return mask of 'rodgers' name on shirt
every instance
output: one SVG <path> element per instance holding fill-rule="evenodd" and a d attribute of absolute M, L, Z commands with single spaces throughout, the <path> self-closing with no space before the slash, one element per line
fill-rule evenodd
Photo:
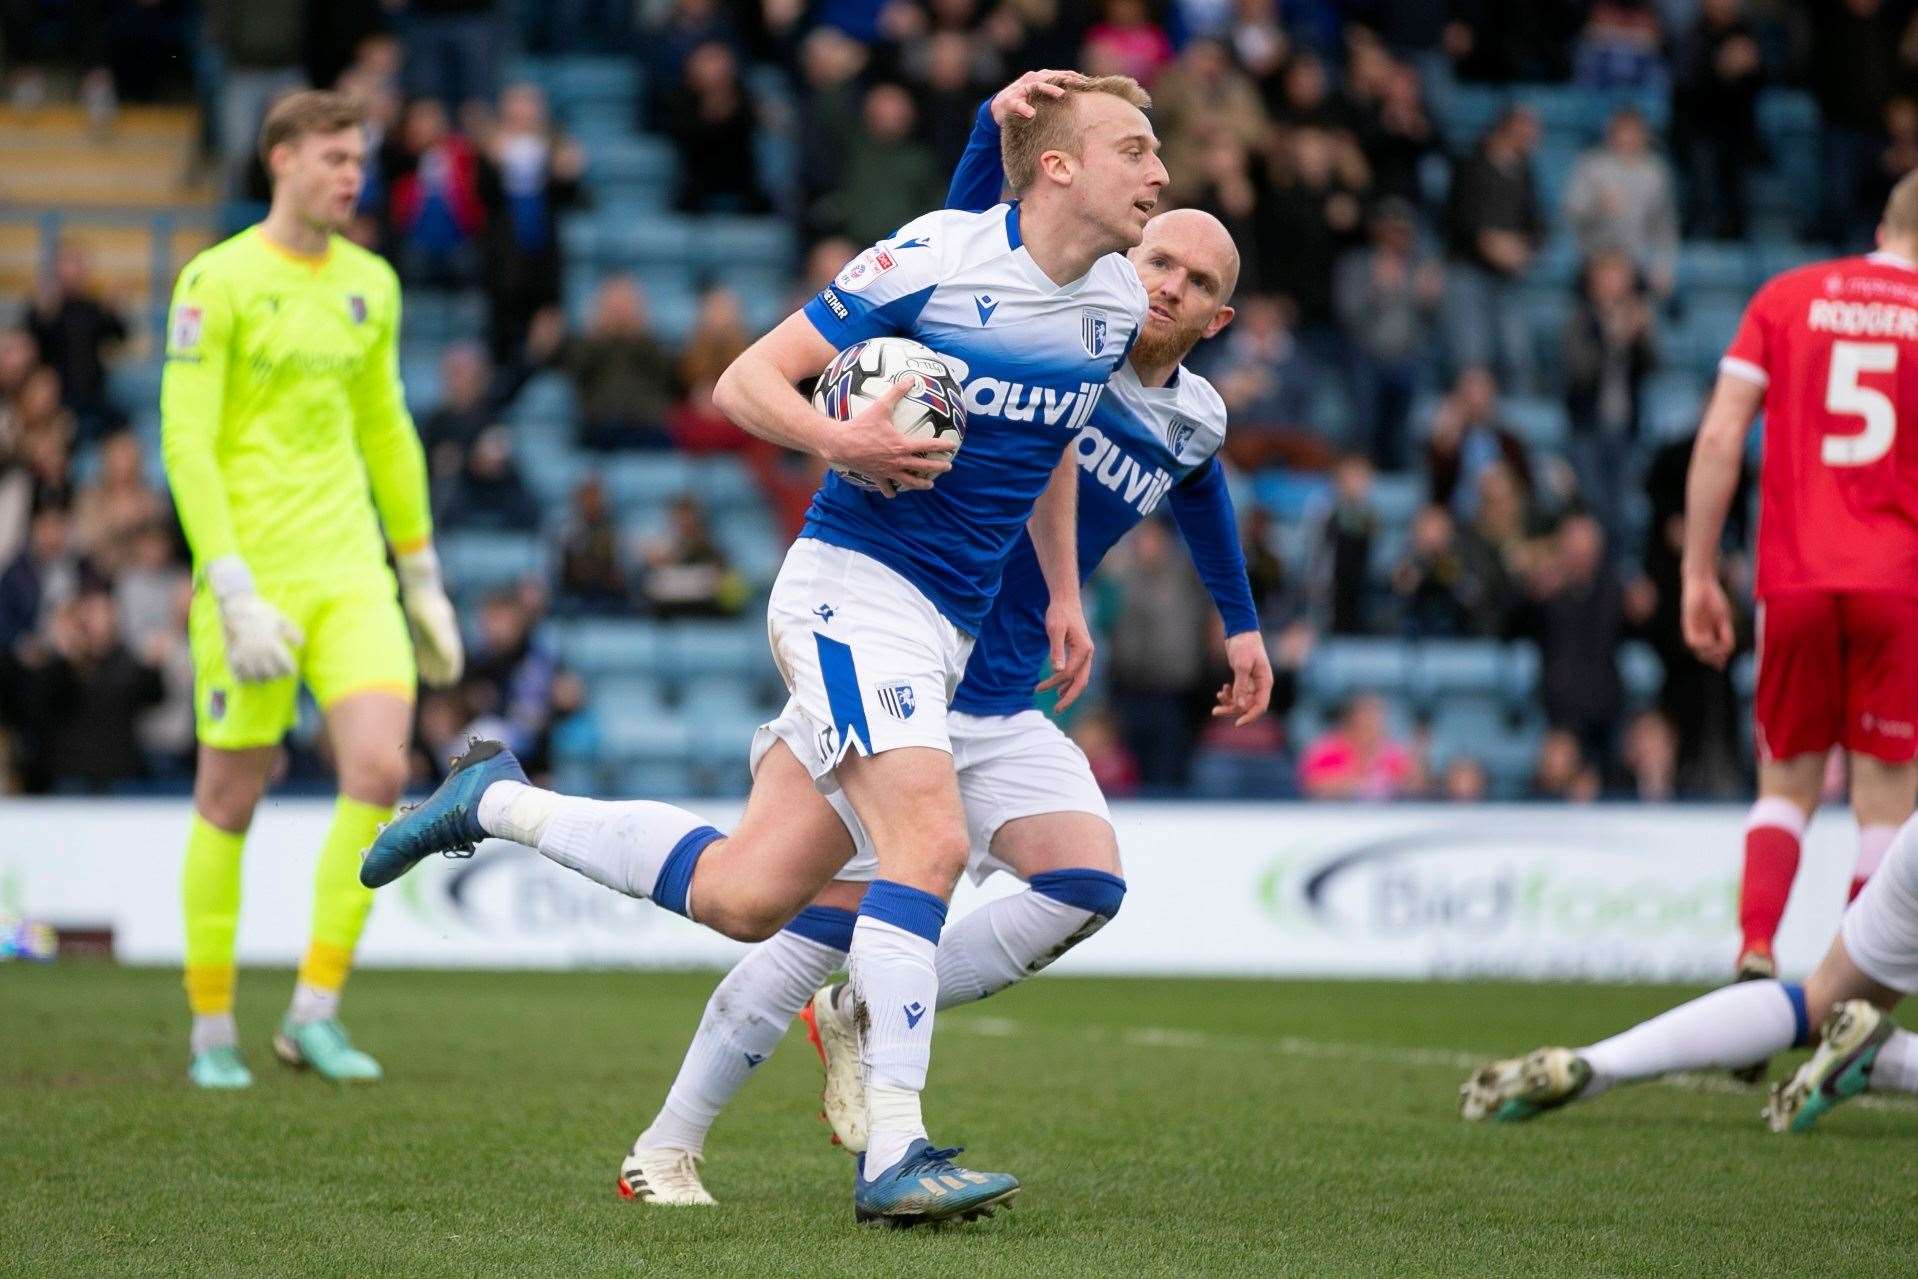
<path fill-rule="evenodd" d="M 1809 304 L 1808 324 L 1811 329 L 1848 336 L 1885 337 L 1918 340 L 1918 308 L 1881 302 L 1854 302 L 1830 299 L 1816 299 Z"/>

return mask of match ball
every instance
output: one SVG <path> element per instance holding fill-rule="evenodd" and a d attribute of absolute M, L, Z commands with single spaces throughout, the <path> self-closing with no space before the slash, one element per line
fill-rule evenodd
<path fill-rule="evenodd" d="M 818 410 L 837 421 L 847 421 L 881 397 L 891 383 L 908 379 L 912 389 L 892 408 L 892 421 L 902 434 L 951 440 L 951 448 L 940 456 L 950 458 L 962 444 L 966 428 L 962 381 L 964 365 L 912 339 L 879 336 L 855 344 L 839 352 L 819 377 L 811 400 Z M 891 495 L 895 487 L 836 464 L 833 469 L 854 486 Z"/>

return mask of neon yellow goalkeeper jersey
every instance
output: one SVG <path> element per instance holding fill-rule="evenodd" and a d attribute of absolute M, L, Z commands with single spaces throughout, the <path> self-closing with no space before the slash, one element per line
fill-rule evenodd
<path fill-rule="evenodd" d="M 273 244 L 257 225 L 194 257 L 175 284 L 161 396 L 165 469 L 198 572 L 219 557 L 238 554 L 261 582 L 302 581 L 385 573 L 381 526 L 397 551 L 413 550 L 431 536 L 423 451 L 403 398 L 397 360 L 401 300 L 397 278 L 385 261 L 336 235 L 322 256 L 306 258 Z"/>

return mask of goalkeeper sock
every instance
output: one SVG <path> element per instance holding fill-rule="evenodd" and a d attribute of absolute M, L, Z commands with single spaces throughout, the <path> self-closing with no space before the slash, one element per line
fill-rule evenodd
<path fill-rule="evenodd" d="M 1896 825 L 1874 824 L 1861 827 L 1858 838 L 1859 851 L 1846 902 L 1855 900 L 1871 876 L 1879 868 L 1899 829 Z"/>
<path fill-rule="evenodd" d="M 939 982 L 938 1007 L 942 1009 L 982 999 L 1045 968 L 1072 947 L 1092 936 L 1117 912 L 1126 888 L 1121 877 L 1091 869 L 1068 869 L 1035 874 L 1027 891 L 990 901 L 950 926 L 940 938 L 936 964 Z"/>
<path fill-rule="evenodd" d="M 1743 950 L 1770 954 L 1774 937 L 1787 904 L 1800 859 L 1800 848 L 1807 817 L 1793 802 L 1776 796 L 1757 799 L 1749 813 L 1745 833 L 1744 863 L 1739 905 Z"/>
<path fill-rule="evenodd" d="M 874 880 L 861 903 L 849 953 L 849 972 L 855 1019 L 865 1026 L 863 1064 L 868 1085 L 869 1143 L 863 1167 L 871 1177 L 895 1166 L 913 1140 L 926 1137 L 920 1103 L 928 1072 L 939 981 L 934 964 L 948 903 L 925 891 L 886 880 Z"/>
<path fill-rule="evenodd" d="M 1918 1093 L 1918 1034 L 1898 1028 L 1880 1050 L 1870 1073 L 1870 1088 L 1874 1091 L 1890 1091 Z"/>
<path fill-rule="evenodd" d="M 702 1154 L 704 1139 L 717 1117 L 756 1069 L 773 1053 L 792 1020 L 815 992 L 844 962 L 855 918 L 849 911 L 810 906 L 774 937 L 753 947 L 719 984 L 707 1004 L 698 1029 L 660 1112 L 635 1144 L 640 1148 L 668 1147 Z"/>
<path fill-rule="evenodd" d="M 375 895 L 358 878 L 361 855 L 393 812 L 392 806 L 366 804 L 342 794 L 336 801 L 334 817 L 324 840 L 315 874 L 315 890 L 310 944 L 300 967 L 292 1016 L 298 1022 L 336 1014 L 339 994 L 350 970 L 354 951 Z M 298 995 L 299 987 L 307 991 L 303 1000 Z"/>
<path fill-rule="evenodd" d="M 628 896 L 648 899 L 665 908 L 693 919 L 689 888 L 700 856 L 723 835 L 695 813 L 657 801 L 606 801 L 554 795 L 531 788 L 506 790 L 516 783 L 496 783 L 483 794 L 478 817 L 482 828 L 495 835 L 530 844 L 549 859 Z M 539 795 L 553 796 L 556 801 L 548 810 Z M 498 802 L 492 802 L 495 792 L 503 792 Z"/>
<path fill-rule="evenodd" d="M 1743 1068 L 1808 1041 L 1810 1029 L 1803 989 L 1797 985 L 1768 980 L 1739 983 L 1718 989 L 1578 1052 L 1594 1072 L 1581 1097 L 1592 1097 L 1616 1084 L 1650 1079 L 1678 1071 Z"/>
<path fill-rule="evenodd" d="M 219 1047 L 237 1047 L 238 1041 L 236 1020 L 231 1012 L 212 1014 L 196 1014 L 193 1018 L 190 1039 L 190 1051 L 196 1055 Z"/>
<path fill-rule="evenodd" d="M 195 812 L 191 819 L 183 867 L 182 888 L 186 938 L 184 983 L 190 1007 L 196 1018 L 231 1018 L 236 977 L 234 959 L 241 884 L 241 870 L 245 833 L 223 831 Z"/>

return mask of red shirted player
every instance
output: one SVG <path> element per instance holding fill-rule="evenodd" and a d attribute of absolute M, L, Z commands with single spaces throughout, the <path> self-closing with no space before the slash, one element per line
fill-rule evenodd
<path fill-rule="evenodd" d="M 1733 651 L 1732 613 L 1717 574 L 1718 547 L 1749 427 L 1762 407 L 1764 424 L 1757 568 L 1757 729 L 1760 794 L 1747 819 L 1741 902 L 1740 979 L 1774 975 L 1772 941 L 1798 866 L 1801 837 L 1819 798 L 1829 747 L 1841 743 L 1850 756 L 1851 800 L 1861 833 L 1852 895 L 1876 867 L 1918 795 L 1918 505 L 1918 174 L 1897 184 L 1878 231 L 1879 252 L 1806 266 L 1775 277 L 1754 295 L 1726 355 L 1694 451 L 1688 475 L 1682 606 L 1684 638 L 1701 660 L 1721 667 Z"/>

